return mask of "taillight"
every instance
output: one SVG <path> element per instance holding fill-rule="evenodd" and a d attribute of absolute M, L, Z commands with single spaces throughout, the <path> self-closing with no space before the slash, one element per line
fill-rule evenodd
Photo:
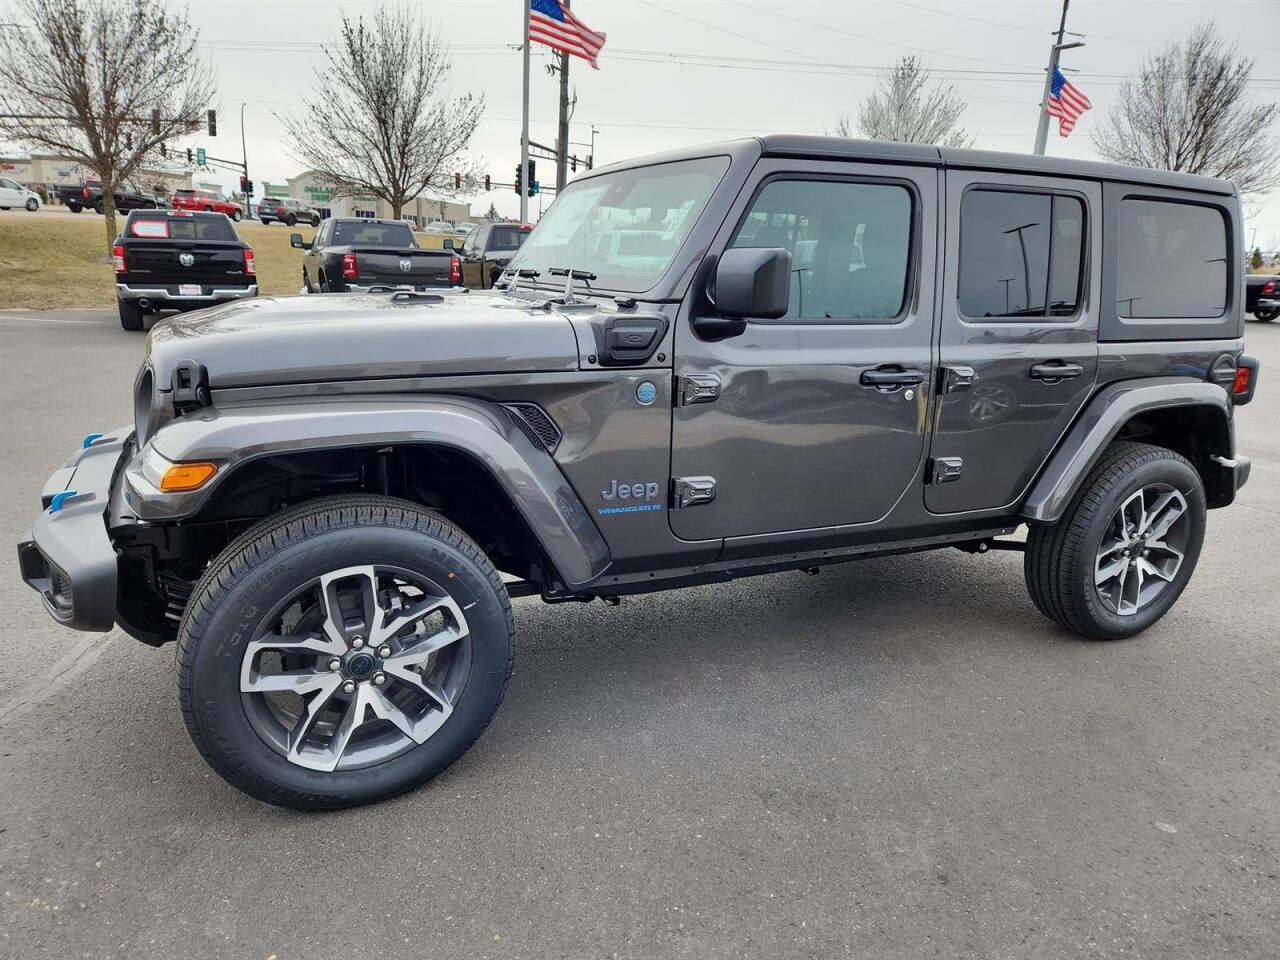
<path fill-rule="evenodd" d="M 1232 386 L 1232 395 L 1243 395 L 1249 392 L 1252 371 L 1250 367 L 1244 366 L 1239 366 L 1236 371 Z"/>
<path fill-rule="evenodd" d="M 256 274 L 256 270 L 255 259 L 254 254 L 251 248 L 245 248 L 243 252 L 244 264 L 244 273 L 251 276 Z"/>
<path fill-rule="evenodd" d="M 117 272 L 125 272 L 126 268 L 125 249 L 123 245 L 116 243 L 113 247 L 113 253 L 114 267 Z"/>
<path fill-rule="evenodd" d="M 450 273 L 450 282 L 455 285 L 461 284 L 461 266 L 459 257 L 455 256 L 451 258 Z"/>
<path fill-rule="evenodd" d="M 1276 287 L 1276 280 L 1268 280 L 1263 286 L 1261 290 L 1261 295 L 1270 295 L 1274 294 Z"/>
<path fill-rule="evenodd" d="M 82 190 L 82 194 L 85 199 L 88 199 L 90 195 L 89 189 L 85 186 Z"/>
<path fill-rule="evenodd" d="M 283 207 L 277 207 L 276 212 L 279 217 L 284 217 L 285 211 Z"/>
<path fill-rule="evenodd" d="M 355 253 L 347 253 L 343 255 L 342 268 L 342 275 L 344 279 L 353 279 L 357 278 L 357 261 Z"/>

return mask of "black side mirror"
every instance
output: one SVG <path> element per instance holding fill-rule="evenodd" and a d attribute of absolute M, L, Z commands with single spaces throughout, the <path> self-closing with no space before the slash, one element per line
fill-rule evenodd
<path fill-rule="evenodd" d="M 792 257 L 784 248 L 733 248 L 725 251 L 720 257 L 715 273 L 714 303 L 718 312 L 726 316 L 745 318 L 777 319 L 785 315 L 788 309 Z"/>
<path fill-rule="evenodd" d="M 290 237 L 290 242 L 292 247 L 305 250 L 311 249 L 312 244 L 304 242 L 301 233 L 292 233 Z"/>

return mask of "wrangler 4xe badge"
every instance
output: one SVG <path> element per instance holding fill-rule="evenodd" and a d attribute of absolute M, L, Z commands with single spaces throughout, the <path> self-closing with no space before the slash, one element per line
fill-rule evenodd
<path fill-rule="evenodd" d="M 610 481 L 609 487 L 601 491 L 601 498 L 606 501 L 633 501 L 629 503 L 597 507 L 597 515 L 626 514 L 662 510 L 662 503 L 658 500 L 661 486 L 656 482 L 619 483 L 616 479 Z"/>

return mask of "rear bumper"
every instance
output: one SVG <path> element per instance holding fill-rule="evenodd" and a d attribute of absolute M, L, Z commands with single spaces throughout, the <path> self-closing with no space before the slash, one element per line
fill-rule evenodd
<path fill-rule="evenodd" d="M 1234 502 L 1236 493 L 1247 483 L 1251 470 L 1251 458 L 1238 454 L 1233 458 L 1227 458 L 1215 455 L 1210 458 L 1218 472 L 1216 491 L 1207 505 L 1211 508 L 1222 507 Z"/>
<path fill-rule="evenodd" d="M 106 519 L 112 482 L 133 429 L 126 425 L 76 452 L 67 465 L 50 476 L 41 495 L 43 509 L 26 537 L 18 543 L 19 570 L 24 581 L 40 594 L 46 610 L 59 624 L 79 630 L 106 631 L 113 627 L 117 602 L 117 555 L 107 532 Z"/>
<path fill-rule="evenodd" d="M 1253 310 L 1255 313 L 1260 310 L 1265 311 L 1269 311 L 1280 310 L 1280 298 L 1264 297 L 1257 300 L 1254 305 Z"/>
<path fill-rule="evenodd" d="M 180 294 L 178 285 L 137 286 L 120 283 L 116 283 L 118 300 L 134 301 L 145 300 L 156 302 L 173 303 L 210 304 L 232 300 L 256 297 L 258 293 L 258 286 L 254 284 L 246 286 L 223 286 L 203 287 L 209 292 L 198 295 Z"/>

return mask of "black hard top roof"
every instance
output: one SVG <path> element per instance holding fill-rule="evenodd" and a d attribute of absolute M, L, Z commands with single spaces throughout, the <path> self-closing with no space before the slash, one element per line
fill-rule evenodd
<path fill-rule="evenodd" d="M 754 151 L 763 156 L 901 163 L 951 168 L 992 170 L 1002 172 L 1123 182 L 1228 195 L 1236 195 L 1235 186 L 1228 181 L 1190 174 L 1108 163 L 1007 152 L 951 148 L 928 145 L 809 135 L 779 134 L 749 139 L 715 143 L 685 148 L 609 165 L 590 172 L 589 176 L 615 169 L 717 155 L 727 155 L 740 159 Z"/>

